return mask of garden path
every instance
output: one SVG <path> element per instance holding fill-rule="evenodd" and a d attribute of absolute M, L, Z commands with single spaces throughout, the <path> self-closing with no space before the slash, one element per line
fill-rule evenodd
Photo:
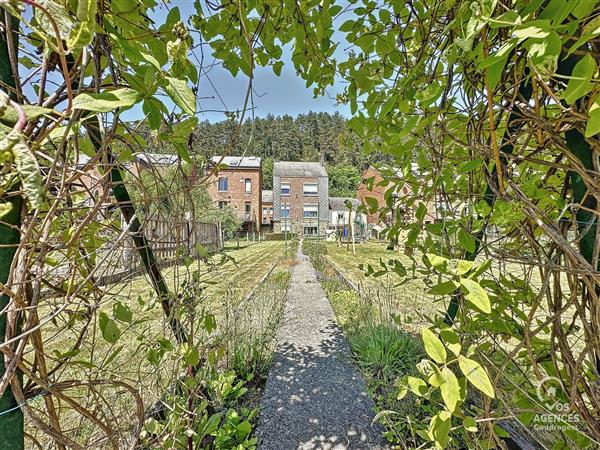
<path fill-rule="evenodd" d="M 257 432 L 260 450 L 300 450 L 386 449 L 381 428 L 376 424 L 372 424 L 374 404 L 366 392 L 365 382 L 358 369 L 351 361 L 351 352 L 340 328 L 336 323 L 333 311 L 317 278 L 315 269 L 307 257 L 301 253 L 302 244 L 298 246 L 298 263 L 294 266 L 282 325 L 278 331 L 276 353 L 267 381 L 262 401 L 260 419 Z"/>

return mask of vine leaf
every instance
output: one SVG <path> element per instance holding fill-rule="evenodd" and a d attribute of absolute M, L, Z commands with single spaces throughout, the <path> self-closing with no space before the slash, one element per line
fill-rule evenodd
<path fill-rule="evenodd" d="M 455 291 L 458 286 L 454 281 L 450 280 L 443 282 L 433 286 L 428 292 L 431 295 L 446 295 L 451 293 Z"/>
<path fill-rule="evenodd" d="M 585 137 L 590 137 L 600 133 L 600 95 L 598 95 L 590 107 L 589 112 L 589 117 L 586 128 L 585 133 Z"/>
<path fill-rule="evenodd" d="M 487 314 L 491 313 L 491 304 L 488 296 L 484 289 L 480 286 L 478 282 L 467 278 L 461 278 L 460 282 L 463 288 L 467 289 L 466 299 L 472 303 L 476 307 L 483 312 Z"/>
<path fill-rule="evenodd" d="M 430 330 L 427 328 L 422 328 L 422 336 L 424 344 L 425 349 L 428 355 L 436 362 L 440 364 L 444 364 L 446 362 L 447 354 L 444 346 L 440 339 Z"/>
<path fill-rule="evenodd" d="M 462 247 L 467 251 L 474 254 L 476 248 L 476 244 L 475 240 L 471 234 L 464 229 L 460 228 L 458 232 L 458 239 Z"/>
<path fill-rule="evenodd" d="M 99 324 L 101 332 L 103 337 L 107 342 L 112 343 L 116 342 L 120 338 L 121 333 L 115 321 L 111 318 L 105 313 L 101 312 L 99 316 Z"/>
<path fill-rule="evenodd" d="M 594 85 L 592 81 L 597 69 L 596 63 L 593 57 L 588 53 L 575 65 L 567 86 L 562 96 L 569 105 L 573 104 L 574 102 L 588 93 L 593 89 Z"/>
<path fill-rule="evenodd" d="M 444 367 L 441 373 L 445 381 L 441 384 L 440 389 L 442 398 L 447 407 L 450 412 L 454 412 L 459 401 L 460 397 L 460 388 L 457 377 L 451 370 L 446 367 Z"/>
<path fill-rule="evenodd" d="M 164 88 L 166 92 L 171 99 L 181 110 L 187 114 L 192 115 L 195 113 L 196 107 L 196 98 L 192 90 L 187 84 L 185 80 L 169 77 L 165 77 L 167 83 Z"/>
<path fill-rule="evenodd" d="M 110 112 L 118 108 L 133 106 L 137 102 L 138 94 L 135 90 L 128 88 L 121 88 L 119 89 L 113 90 L 96 94 L 91 94 L 83 93 L 78 95 L 73 102 L 73 108 L 83 110 L 103 113 Z"/>
<path fill-rule="evenodd" d="M 486 372 L 478 362 L 460 355 L 459 360 L 459 366 L 462 372 L 471 384 L 490 398 L 495 398 L 494 388 Z"/>

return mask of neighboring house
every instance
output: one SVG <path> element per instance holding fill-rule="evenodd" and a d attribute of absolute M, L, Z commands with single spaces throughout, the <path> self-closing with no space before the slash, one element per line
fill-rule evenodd
<path fill-rule="evenodd" d="M 132 162 L 126 164 L 126 167 L 134 174 L 138 174 L 144 170 L 152 168 L 164 168 L 177 165 L 181 162 L 181 158 L 177 155 L 169 154 L 145 153 L 136 154 Z"/>
<path fill-rule="evenodd" d="M 337 238 L 338 236 L 346 237 L 350 236 L 353 231 L 355 237 L 364 236 L 366 233 L 367 215 L 363 213 L 358 213 L 357 209 L 360 205 L 360 201 L 356 199 L 337 197 L 329 197 L 330 229 L 334 230 Z M 347 206 L 348 201 L 351 205 L 351 211 Z M 354 228 L 353 230 L 350 227 L 350 222 Z"/>
<path fill-rule="evenodd" d="M 109 187 L 110 186 L 109 177 L 106 173 L 101 174 L 98 168 L 101 167 L 103 172 L 108 170 L 109 166 L 100 161 L 103 161 L 96 157 L 95 162 L 91 164 L 92 158 L 80 153 L 76 165 L 79 170 L 84 172 L 80 179 L 81 184 L 75 182 L 74 187 L 81 187 L 88 197 L 84 202 L 88 205 L 92 205 L 97 198 L 106 192 L 106 208 L 114 203 L 112 191 Z M 136 153 L 131 161 L 127 161 L 122 164 L 125 170 L 135 177 L 145 170 L 156 169 L 160 169 L 178 165 L 181 161 L 179 155 L 151 153 Z"/>
<path fill-rule="evenodd" d="M 366 201 L 368 197 L 373 199 L 377 204 L 378 208 L 385 207 L 388 203 L 396 205 L 395 212 L 401 215 L 402 221 L 409 223 L 416 221 L 416 213 L 421 201 L 413 201 L 413 191 L 411 185 L 406 182 L 400 189 L 394 182 L 385 183 L 382 173 L 389 172 L 393 174 L 391 178 L 401 178 L 403 175 L 401 171 L 391 168 L 384 168 L 380 169 L 370 166 L 363 174 L 361 183 L 359 186 L 357 195 L 362 204 L 369 208 L 369 202 L 373 203 L 373 200 Z M 396 219 L 390 210 L 384 213 L 377 211 L 376 212 L 367 214 L 367 222 L 370 227 L 375 229 L 387 226 Z M 424 220 L 425 223 L 434 223 L 437 219 L 437 201 L 425 201 L 426 212 Z M 412 172 L 416 172 L 417 168 L 413 164 Z"/>
<path fill-rule="evenodd" d="M 311 236 L 324 235 L 329 222 L 328 187 L 328 178 L 327 173 L 322 165 L 316 162 L 294 162 L 280 161 L 274 163 L 273 172 L 273 216 L 275 232 L 290 232 L 305 236 Z"/>
<path fill-rule="evenodd" d="M 262 227 L 264 231 L 266 227 L 267 228 L 272 230 L 273 222 L 273 190 L 262 190 Z"/>
<path fill-rule="evenodd" d="M 212 156 L 211 161 L 212 166 L 207 169 L 211 174 L 207 181 L 208 193 L 213 202 L 219 207 L 231 206 L 239 219 L 243 221 L 243 229 L 248 230 L 260 231 L 262 219 L 262 181 L 261 158 L 253 156 L 244 157 L 226 156 Z M 219 167 L 214 168 L 218 163 Z"/>
<path fill-rule="evenodd" d="M 386 206 L 385 193 L 390 187 L 390 185 L 382 186 L 381 183 L 384 179 L 379 170 L 372 166 L 371 166 L 363 172 L 362 180 L 358 188 L 357 197 L 362 204 L 368 207 L 368 203 L 365 199 L 368 197 L 373 198 L 376 202 L 379 208 Z M 387 223 L 392 218 L 388 216 L 381 217 L 379 211 L 371 213 L 370 211 L 367 215 L 367 222 L 369 226 L 374 226 Z"/>

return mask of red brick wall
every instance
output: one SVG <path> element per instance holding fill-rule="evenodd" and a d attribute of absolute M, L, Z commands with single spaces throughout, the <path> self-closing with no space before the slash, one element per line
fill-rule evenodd
<path fill-rule="evenodd" d="M 209 177 L 208 182 L 208 193 L 210 197 L 217 206 L 220 201 L 226 201 L 231 205 L 236 212 L 238 218 L 246 222 L 254 222 L 257 230 L 260 230 L 261 219 L 262 215 L 262 173 L 260 169 L 248 169 L 240 168 L 238 169 L 225 169 Z M 224 192 L 218 191 L 218 179 L 222 177 L 228 177 L 228 191 Z M 245 206 L 246 202 L 250 202 L 251 206 L 251 216 L 250 221 L 246 220 L 245 211 Z M 251 193 L 245 193 L 245 178 L 251 179 Z"/>
<path fill-rule="evenodd" d="M 379 171 L 373 167 L 369 167 L 363 174 L 361 183 L 358 189 L 358 198 L 363 204 L 368 206 L 364 198 L 371 197 L 376 199 L 380 208 L 386 205 L 384 194 L 390 189 L 394 189 L 395 184 L 391 183 L 385 186 L 377 186 L 383 179 Z M 432 200 L 425 203 L 427 211 L 424 221 L 432 223 L 435 219 L 435 204 Z M 404 214 L 404 220 L 409 221 L 416 221 L 415 215 L 418 207 L 421 201 L 417 200 L 411 208 L 407 208 Z M 367 224 L 377 224 L 391 220 L 391 214 L 383 221 L 378 213 L 367 215 Z M 402 204 L 403 196 L 412 196 L 413 194 L 411 187 L 405 183 L 401 190 L 397 193 L 399 204 Z M 368 191 L 366 180 L 370 179 L 373 176 L 373 189 Z"/>
<path fill-rule="evenodd" d="M 369 167 L 362 175 L 362 181 L 358 188 L 358 198 L 364 205 L 368 205 L 364 199 L 367 197 L 371 197 L 376 199 L 379 207 L 385 206 L 385 200 L 384 196 L 386 191 L 394 185 L 378 186 L 378 185 L 383 179 L 379 171 L 373 167 Z M 377 224 L 382 222 L 379 213 L 367 214 L 367 224 Z M 373 183 L 372 190 L 368 190 L 366 180 L 368 180 L 373 177 Z"/>
<path fill-rule="evenodd" d="M 319 205 L 319 195 L 313 196 L 303 196 L 303 187 L 304 183 L 319 184 L 319 177 L 285 177 L 281 176 L 281 183 L 290 183 L 290 196 L 281 195 L 281 205 L 290 204 L 290 214 L 291 222 L 295 223 L 299 220 L 304 219 L 303 204 L 310 204 Z M 327 220 L 327 217 L 321 217 L 322 220 Z M 326 216 L 328 213 L 321 212 Z"/>
<path fill-rule="evenodd" d="M 266 213 L 262 215 L 262 221 L 263 225 L 268 224 L 270 224 L 273 218 L 272 212 L 273 204 L 272 202 L 263 202 L 262 205 L 262 209 L 266 208 Z"/>

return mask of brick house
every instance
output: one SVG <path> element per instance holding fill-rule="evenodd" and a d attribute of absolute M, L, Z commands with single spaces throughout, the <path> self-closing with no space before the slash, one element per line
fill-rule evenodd
<path fill-rule="evenodd" d="M 268 229 L 272 230 L 273 224 L 273 190 L 262 190 L 262 229 L 264 230 Z"/>
<path fill-rule="evenodd" d="M 208 194 L 212 200 L 219 207 L 231 206 L 239 219 L 243 221 L 242 228 L 249 231 L 260 231 L 262 219 L 262 181 L 261 158 L 253 156 L 244 157 L 228 156 L 212 156 L 211 164 L 207 171 L 212 171 L 218 163 L 217 171 L 209 176 L 207 183 Z"/>
<path fill-rule="evenodd" d="M 78 182 L 73 185 L 76 189 L 82 188 L 82 192 L 86 194 L 86 198 L 84 202 L 87 205 L 93 205 L 97 197 L 105 196 L 105 204 L 104 208 L 112 208 L 116 206 L 110 185 L 110 176 L 106 173 L 112 166 L 103 163 L 101 158 L 96 157 L 92 165 L 92 158 L 84 154 L 80 154 L 76 163 L 77 169 L 83 173 Z M 159 170 L 171 167 L 175 167 L 182 163 L 179 155 L 150 153 L 137 153 L 132 160 L 121 165 L 132 177 L 137 178 L 145 170 Z M 194 166 L 191 176 L 195 176 L 196 170 Z M 101 167 L 102 175 L 99 170 Z"/>
<path fill-rule="evenodd" d="M 328 188 L 328 176 L 323 166 L 316 162 L 294 162 L 280 161 L 274 163 L 273 172 L 273 216 L 275 232 L 290 232 L 305 236 L 316 236 L 320 233 L 323 237 L 329 221 Z"/>
<path fill-rule="evenodd" d="M 407 223 L 416 221 L 416 212 L 418 207 L 422 202 L 418 200 L 411 204 L 404 200 L 413 196 L 413 190 L 410 184 L 406 183 L 400 188 L 393 182 L 385 183 L 381 172 L 391 175 L 386 178 L 394 177 L 398 179 L 403 176 L 401 171 L 391 168 L 385 168 L 379 169 L 371 166 L 363 172 L 362 180 L 358 188 L 357 196 L 363 205 L 368 206 L 366 198 L 370 197 L 375 199 L 379 208 L 385 207 L 388 202 L 386 197 L 390 198 L 390 204 L 394 203 L 402 216 L 402 220 Z M 371 228 L 389 225 L 393 220 L 391 212 L 382 213 L 378 212 L 367 214 L 367 223 Z M 425 202 L 427 212 L 424 219 L 425 223 L 433 223 L 437 218 L 437 202 L 432 201 Z M 417 167 L 413 167 L 414 172 Z"/>

